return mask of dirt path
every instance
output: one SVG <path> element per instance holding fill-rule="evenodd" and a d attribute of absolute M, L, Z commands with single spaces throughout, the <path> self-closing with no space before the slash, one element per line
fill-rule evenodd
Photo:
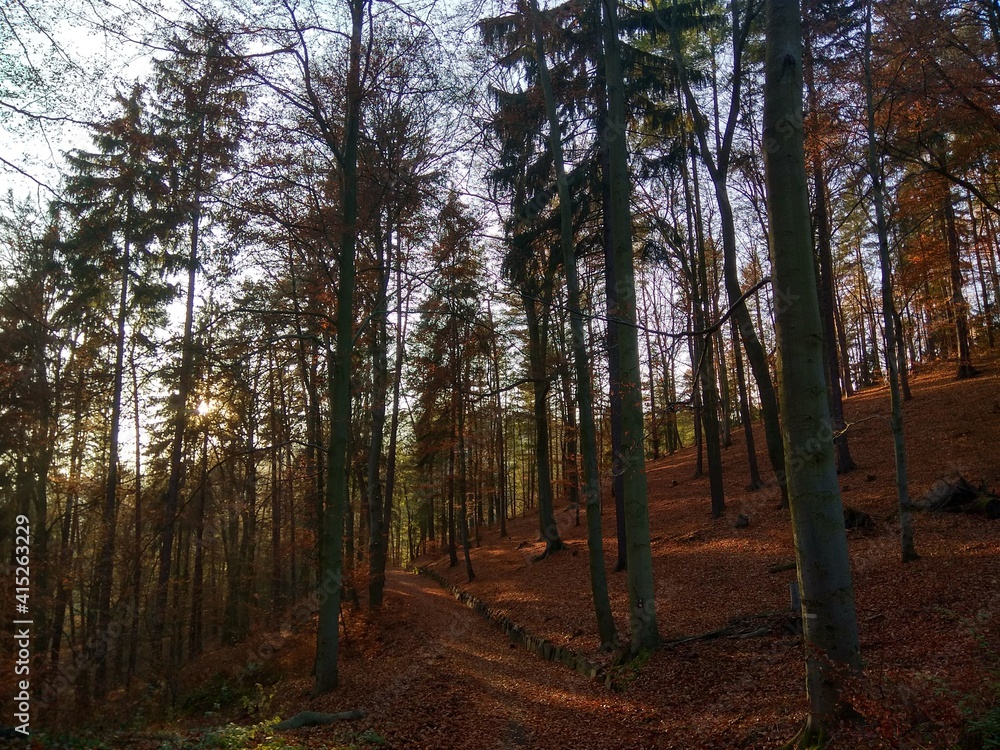
<path fill-rule="evenodd" d="M 385 610 L 377 625 L 376 641 L 385 645 L 367 654 L 348 653 L 342 667 L 342 689 L 316 709 L 362 708 L 369 715 L 361 726 L 354 724 L 353 731 L 370 727 L 397 748 L 567 748 L 643 748 L 663 746 L 652 711 L 642 710 L 604 687 L 561 666 L 545 662 L 522 648 L 513 647 L 502 632 L 458 603 L 432 581 L 409 573 L 389 573 Z M 310 743 L 340 729 L 303 730 L 300 737 Z"/>

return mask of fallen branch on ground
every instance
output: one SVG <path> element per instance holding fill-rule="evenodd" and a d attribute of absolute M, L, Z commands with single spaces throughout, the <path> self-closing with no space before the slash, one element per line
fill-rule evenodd
<path fill-rule="evenodd" d="M 274 726 L 274 730 L 291 730 L 306 727 L 330 724 L 342 720 L 356 720 L 364 718 L 365 714 L 361 709 L 333 714 L 308 711 L 301 712 L 289 719 L 280 722 Z"/>
<path fill-rule="evenodd" d="M 764 636 L 772 633 L 777 626 L 784 626 L 796 617 L 795 613 L 788 611 L 776 611 L 737 617 L 732 620 L 724 627 L 703 633 L 676 639 L 664 643 L 664 647 L 668 648 L 690 642 L 725 637 L 736 639 L 744 639 Z M 764 624 L 754 628 L 749 627 L 757 621 L 764 621 Z"/>

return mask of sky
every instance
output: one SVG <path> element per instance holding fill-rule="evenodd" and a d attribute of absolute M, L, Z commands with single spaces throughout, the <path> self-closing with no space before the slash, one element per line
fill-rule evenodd
<path fill-rule="evenodd" d="M 142 13 L 137 3 L 127 2 L 116 7 L 113 2 L 76 0 L 0 0 L 0 171 L 7 186 L 17 197 L 34 196 L 43 204 L 56 195 L 66 151 L 91 145 L 85 123 L 98 120 L 113 102 L 114 92 L 126 90 L 134 80 L 146 77 L 151 71 L 152 50 L 141 41 L 153 31 L 154 14 Z"/>

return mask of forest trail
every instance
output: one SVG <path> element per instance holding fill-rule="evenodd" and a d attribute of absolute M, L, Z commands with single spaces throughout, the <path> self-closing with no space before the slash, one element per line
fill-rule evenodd
<path fill-rule="evenodd" d="M 378 618 L 376 641 L 386 645 L 359 662 L 349 657 L 345 662 L 345 685 L 330 710 L 365 709 L 364 725 L 375 730 L 395 748 L 563 748 L 570 746 L 593 748 L 655 747 L 664 740 L 650 711 L 645 711 L 605 687 L 562 666 L 544 661 L 521 647 L 513 647 L 502 631 L 465 608 L 433 581 L 408 573 L 393 571 L 387 574 L 387 594 L 384 611 Z M 293 738 L 298 741 L 344 731 L 345 727 L 304 730 Z"/>

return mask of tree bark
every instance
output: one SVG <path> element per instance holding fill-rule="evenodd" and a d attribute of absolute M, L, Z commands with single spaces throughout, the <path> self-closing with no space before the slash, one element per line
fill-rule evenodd
<path fill-rule="evenodd" d="M 626 133 L 627 119 L 616 0 L 603 0 L 605 19 L 603 26 L 605 66 L 608 96 L 608 128 L 599 136 L 608 141 L 608 158 L 611 195 L 611 213 L 614 256 L 615 285 L 618 292 L 615 307 L 608 310 L 612 320 L 610 327 L 618 329 L 618 359 L 622 405 L 622 470 L 623 474 L 631 635 L 630 649 L 633 654 L 659 645 L 660 637 L 657 626 L 649 527 L 647 484 L 643 441 L 644 425 L 642 405 L 638 335 L 636 327 L 636 302 L 630 202 L 631 194 Z"/>
<path fill-rule="evenodd" d="M 602 243 L 604 251 L 605 285 L 606 306 L 609 311 L 618 308 L 618 290 L 614 258 L 614 239 L 610 155 L 610 142 L 613 137 L 609 119 L 607 95 L 608 82 L 604 55 L 600 55 L 597 64 L 598 85 L 595 123 L 599 134 L 598 151 L 601 177 L 602 225 Z M 625 495 L 622 460 L 622 394 L 618 356 L 618 326 L 608 324 L 606 332 L 608 356 L 609 401 L 611 444 L 611 492 L 615 505 L 617 554 L 615 572 L 626 570 L 628 564 L 624 499 Z"/>
<path fill-rule="evenodd" d="M 823 361 L 823 334 L 813 259 L 802 129 L 802 35 L 798 0 L 767 0 L 763 134 L 770 242 L 776 302 L 776 331 L 780 367 L 779 390 L 785 428 L 785 459 L 802 610 L 807 671 L 808 719 L 799 743 L 802 747 L 826 736 L 844 712 L 843 673 L 860 671 L 859 641 L 842 506 L 837 475 Z"/>

